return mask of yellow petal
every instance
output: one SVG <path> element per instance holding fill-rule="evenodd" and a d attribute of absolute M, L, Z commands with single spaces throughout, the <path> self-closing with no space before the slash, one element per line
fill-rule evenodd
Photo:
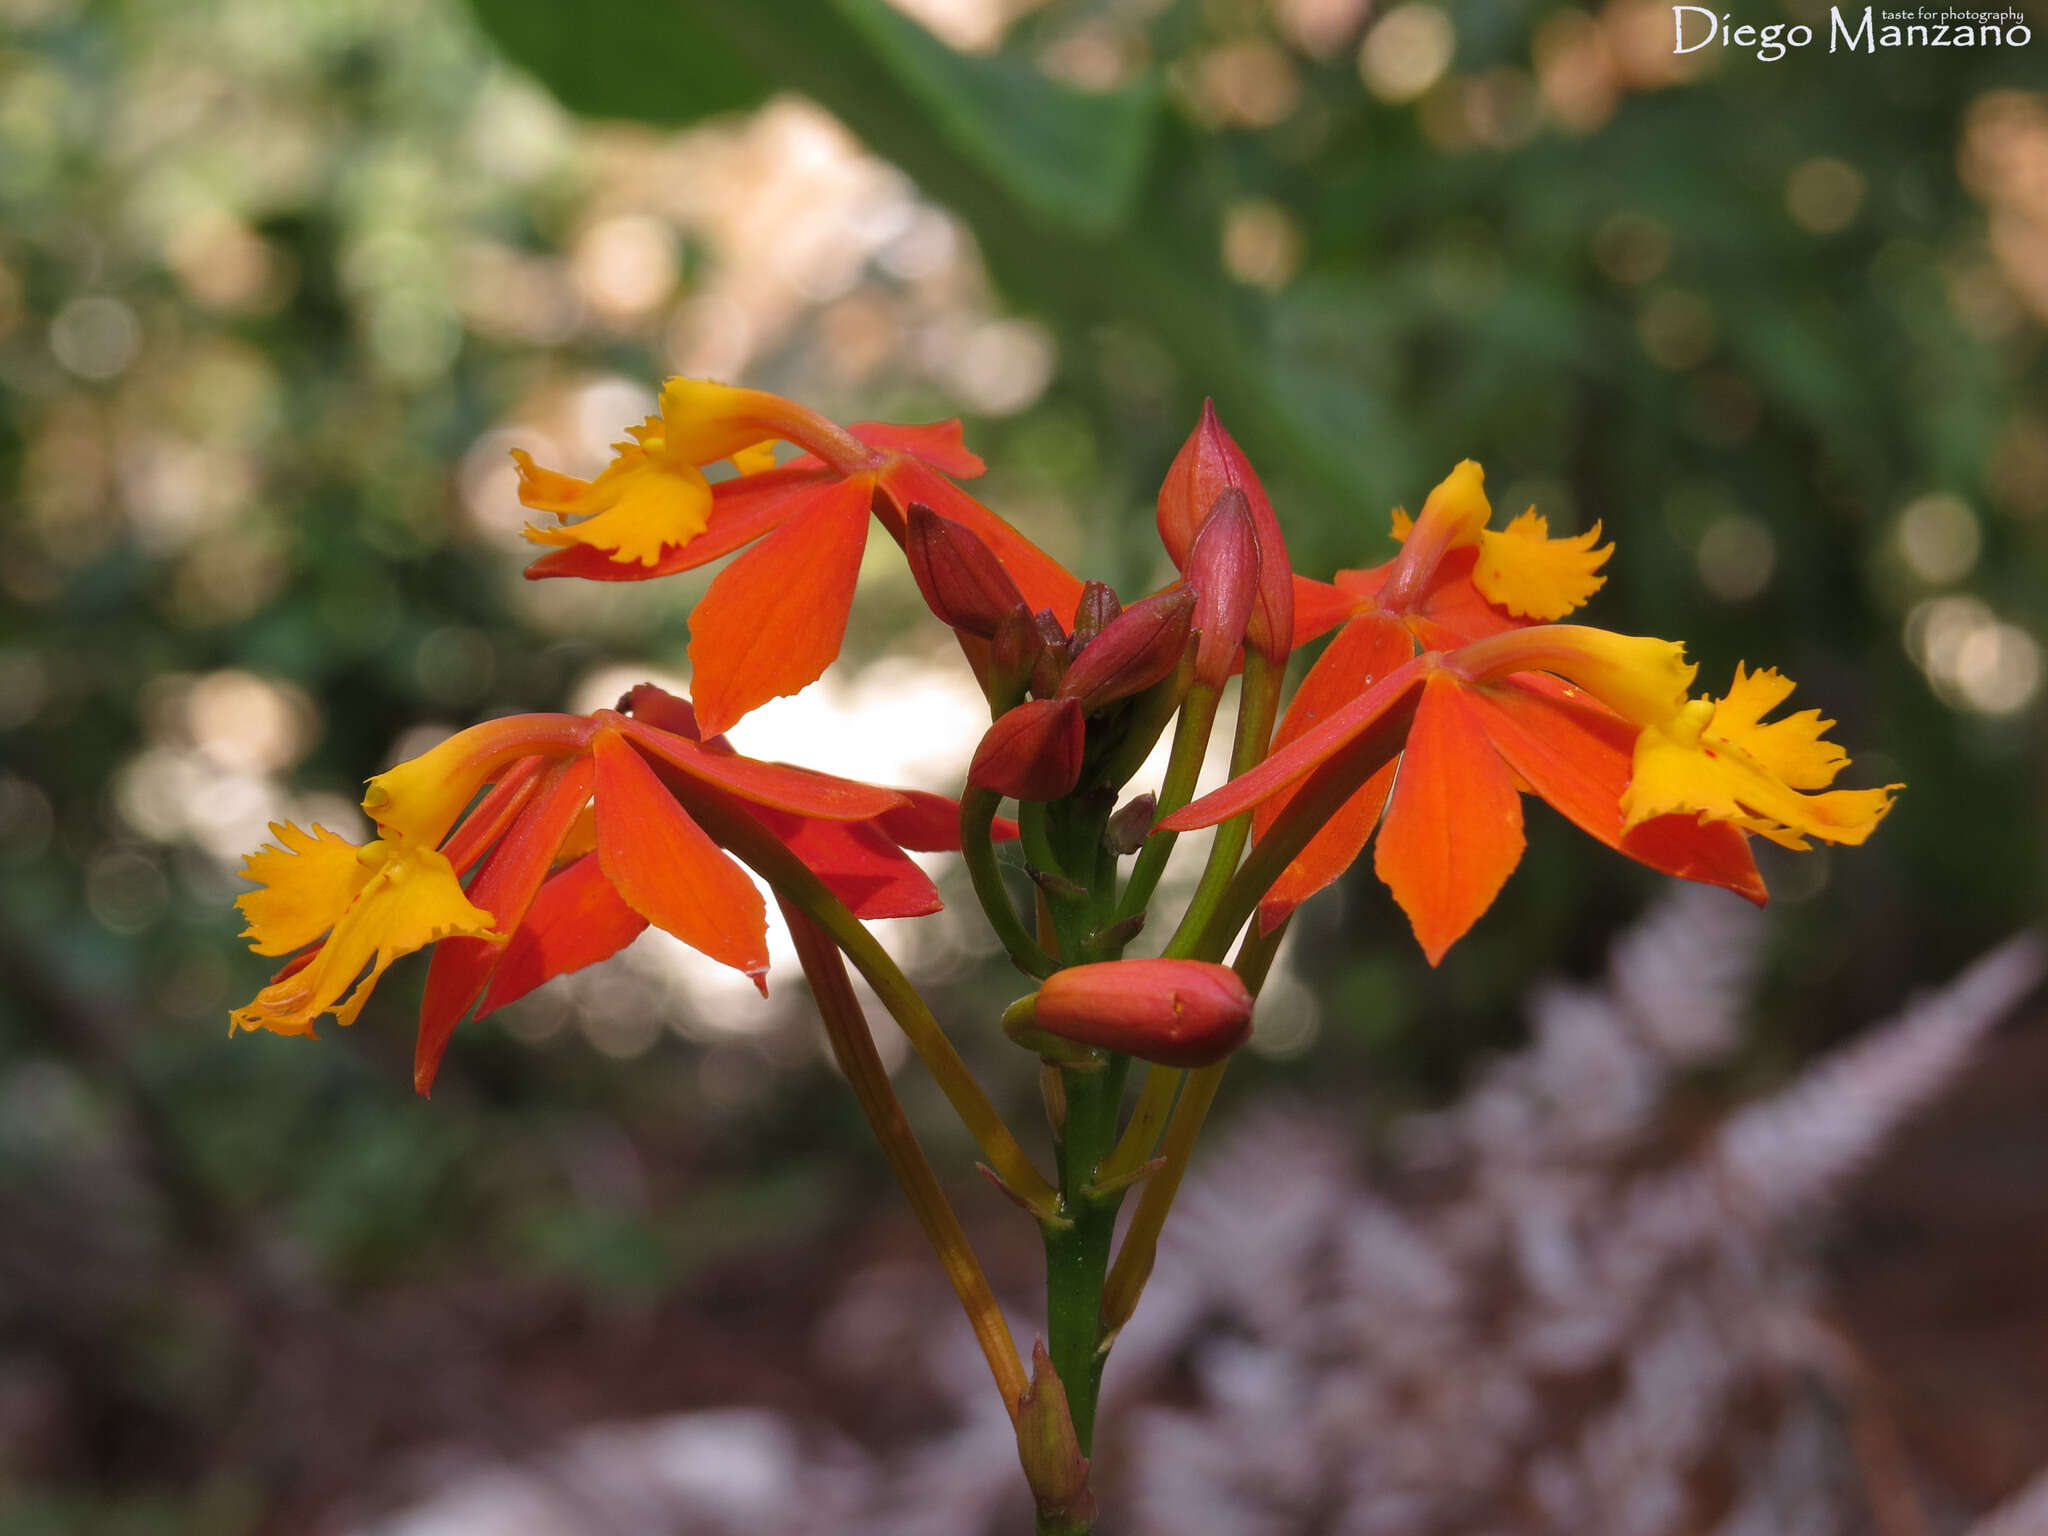
<path fill-rule="evenodd" d="M 609 504 L 601 509 L 585 506 L 596 515 L 558 528 L 525 527 L 524 534 L 531 542 L 564 547 L 583 543 L 607 552 L 615 562 L 655 564 L 666 546 L 687 544 L 706 529 L 712 505 L 710 486 L 699 469 L 690 464 L 644 457 L 605 488 Z M 598 492 L 604 479 L 590 487 Z"/>
<path fill-rule="evenodd" d="M 1717 704 L 1706 735 L 1739 748 L 1760 767 L 1795 790 L 1825 789 L 1850 762 L 1840 745 L 1821 739 L 1835 722 L 1823 718 L 1818 710 L 1809 709 L 1765 725 L 1760 720 L 1792 693 L 1795 684 L 1772 668 L 1748 674 L 1739 663 L 1728 695 Z"/>
<path fill-rule="evenodd" d="M 310 1035 L 318 1015 L 332 1011 L 343 1025 L 352 1023 L 384 970 L 397 959 L 442 938 L 460 935 L 497 939 L 491 915 L 469 902 L 449 861 L 433 850 L 402 847 L 379 841 L 357 854 L 369 877 L 334 925 L 333 931 L 309 965 L 260 992 L 251 1004 L 230 1014 L 233 1027 Z M 346 1000 L 342 997 L 359 975 L 363 978 Z"/>
<path fill-rule="evenodd" d="M 243 935 L 256 953 L 273 956 L 290 954 L 313 942 L 337 923 L 371 874 L 358 860 L 358 846 L 316 824 L 310 834 L 290 822 L 270 824 L 277 843 L 246 856 L 242 875 L 262 887 L 238 897 L 237 903 L 249 925 Z"/>
<path fill-rule="evenodd" d="M 665 455 L 674 463 L 702 466 L 725 459 L 777 435 L 773 423 L 793 410 L 791 403 L 763 391 L 741 388 L 706 380 L 677 377 L 665 381 L 660 400 L 662 428 L 665 436 Z"/>
<path fill-rule="evenodd" d="M 1583 535 L 1549 538 L 1546 520 L 1531 508 L 1499 532 L 1480 531 L 1481 554 L 1473 572 L 1473 582 L 1483 596 L 1516 616 L 1552 622 L 1582 605 L 1606 580 L 1596 573 L 1614 552 L 1612 544 L 1595 549 L 1600 533 L 1599 523 Z"/>
<path fill-rule="evenodd" d="M 592 727 L 587 717 L 547 714 L 503 716 L 452 734 L 427 751 L 370 778 L 361 804 L 387 841 L 422 848 L 438 847 L 481 787 L 499 779 L 517 760 L 534 755 L 557 759 L 585 750 Z"/>
<path fill-rule="evenodd" d="M 1518 672 L 1548 671 L 1563 677 L 1638 727 L 1666 727 L 1683 741 L 1695 741 L 1711 710 L 1706 701 L 1687 701 L 1697 667 L 1685 661 L 1683 644 L 1654 638 L 1620 635 L 1589 626 L 1546 624 L 1511 630 L 1482 639 L 1453 652 L 1448 662 L 1471 682 L 1484 682 Z"/>
<path fill-rule="evenodd" d="M 1429 493 L 1417 522 L 1445 525 L 1446 538 L 1442 547 L 1449 549 L 1471 546 L 1477 542 L 1491 515 L 1491 508 L 1483 489 L 1484 473 L 1478 462 L 1468 459 L 1461 462 Z"/>
<path fill-rule="evenodd" d="M 1405 543 L 1412 532 L 1415 520 L 1400 506 L 1393 509 L 1390 533 L 1392 538 L 1397 542 Z"/>
<path fill-rule="evenodd" d="M 1771 725 L 1759 724 L 1759 717 L 1789 696 L 1792 685 L 1773 671 L 1746 675 L 1739 668 L 1729 694 L 1701 722 L 1706 699 L 1689 704 L 1678 731 L 1646 730 L 1637 742 L 1632 777 L 1621 803 L 1626 822 L 1631 827 L 1654 816 L 1680 812 L 1733 823 L 1796 850 L 1809 846 L 1807 838 L 1848 845 L 1862 844 L 1887 813 L 1898 784 L 1872 789 L 1801 793 L 1827 785 L 1848 761 L 1838 747 L 1819 738 L 1829 724 L 1810 711 Z M 1689 727 L 1700 720 L 1696 737 Z"/>
<path fill-rule="evenodd" d="M 777 462 L 775 440 L 769 439 L 733 453 L 730 457 L 735 469 L 743 476 L 758 473 L 775 467 Z"/>

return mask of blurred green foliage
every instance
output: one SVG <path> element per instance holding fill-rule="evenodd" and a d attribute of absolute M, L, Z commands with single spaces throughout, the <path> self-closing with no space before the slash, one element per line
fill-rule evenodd
<path fill-rule="evenodd" d="M 0 581 L 0 1222 L 0 1370 L 28 1426 L 0 1448 L 0 1483 L 46 1491 L 49 1529 L 297 1529 L 390 1441 L 344 1437 L 325 1450 L 262 1428 L 272 1327 L 463 1279 L 604 1309 L 651 1307 L 697 1263 L 779 1235 L 811 1240 L 886 1197 L 844 1098 L 805 1050 L 577 1034 L 553 1014 L 458 1040 L 432 1113 L 409 1097 L 408 987 L 394 977 L 358 1029 L 320 1044 L 222 1037 L 222 1015 L 266 974 L 234 941 L 232 861 L 274 813 L 335 815 L 413 728 L 562 703 L 607 658 L 680 668 L 690 586 L 539 596 L 520 582 L 496 433 L 693 357 L 749 264 L 790 276 L 749 322 L 748 373 L 853 418 L 967 413 L 993 505 L 1128 591 L 1157 575 L 1150 494 L 1207 393 L 1266 476 L 1306 572 L 1384 559 L 1386 514 L 1472 455 L 1509 511 L 1533 501 L 1557 529 L 1601 521 L 1620 546 L 1595 621 L 1686 638 L 1711 688 L 1740 660 L 1782 664 L 1858 757 L 1857 780 L 1912 786 L 1872 846 L 1775 865 L 1780 963 L 1758 1069 L 1796 1057 L 2041 909 L 2048 823 L 2039 645 L 2048 623 L 2048 219 L 2039 48 L 1757 59 L 1717 49 L 1675 65 L 1657 6 L 1252 4 L 1252 0 L 1068 0 L 1027 8 L 993 51 L 959 53 L 880 0 L 629 1 L 0 1 L 0 459 L 9 547 Z M 1439 1091 L 1515 1027 L 1513 998 L 1544 969 L 1588 963 L 1647 881 L 1536 812 L 1528 859 L 1498 907 L 1435 973 L 1366 869 L 1302 920 L 1324 1030 L 1311 1058 L 1259 1068 L 1328 1091 Z M 840 186 L 807 185 L 733 233 L 718 212 L 780 169 L 745 157 L 787 128 Z M 976 346 L 1016 341 L 1008 312 L 1042 327 L 1057 365 L 1028 390 L 962 373 Z M 785 92 L 807 94 L 916 185 L 916 198 L 788 112 Z M 985 1009 L 995 973 L 969 965 L 940 986 L 954 1017 Z M 279 1475 L 261 1499 L 210 1462 L 229 1442 Z M 397 1410 L 375 1395 L 334 1411 L 383 1425 Z M 613 998 L 618 1019 L 668 1005 L 645 992 Z M 883 632 L 909 611 L 901 587 L 874 611 Z M 926 260 L 952 227 L 979 250 Z"/>

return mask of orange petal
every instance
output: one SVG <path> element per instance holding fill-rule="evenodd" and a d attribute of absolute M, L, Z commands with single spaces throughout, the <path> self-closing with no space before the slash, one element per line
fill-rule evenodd
<path fill-rule="evenodd" d="M 1376 846 L 1375 867 L 1408 917 L 1431 965 L 1435 964 L 1489 907 L 1522 855 L 1524 840 L 1519 799 L 1515 784 L 1458 681 L 1440 673 L 1428 679 L 1411 729 Z"/>
<path fill-rule="evenodd" d="M 694 671 L 693 700 L 704 735 L 718 735 L 751 710 L 773 698 L 794 693 L 816 680 L 839 653 L 865 544 L 870 487 L 863 476 L 842 483 L 720 573 L 692 613 L 690 655 Z"/>
<path fill-rule="evenodd" d="M 878 483 L 899 514 L 906 516 L 911 502 L 923 503 L 942 517 L 966 526 L 995 554 L 1033 611 L 1049 609 L 1056 615 L 1072 614 L 1079 600 L 1083 583 L 1006 521 L 917 458 L 899 457 L 882 470 Z"/>
<path fill-rule="evenodd" d="M 955 418 L 927 424 L 855 423 L 848 428 L 852 435 L 870 446 L 913 455 L 947 476 L 962 479 L 978 477 L 986 471 L 985 461 L 964 446 L 961 421 Z"/>
<path fill-rule="evenodd" d="M 882 813 L 876 823 L 889 838 L 903 848 L 924 852 L 960 850 L 960 810 L 957 802 L 944 796 L 916 789 L 898 789 L 906 804 Z M 1017 823 L 998 817 L 992 822 L 992 840 L 998 842 L 1014 841 L 1019 835 Z"/>
<path fill-rule="evenodd" d="M 1370 610 L 1347 624 L 1329 644 L 1297 689 L 1274 736 L 1273 751 L 1287 747 L 1411 658 L 1414 653 L 1413 641 L 1398 619 Z M 1292 797 L 1292 791 L 1275 795 L 1259 807 L 1254 819 L 1254 837 L 1263 836 Z M 1362 840 L 1351 849 L 1354 857 Z"/>
<path fill-rule="evenodd" d="M 1349 798 L 1291 862 L 1261 900 L 1259 908 L 1260 932 L 1268 933 L 1310 897 L 1331 884 L 1353 864 L 1379 822 L 1396 774 L 1398 759 L 1381 768 Z"/>
<path fill-rule="evenodd" d="M 600 730 L 591 743 L 596 766 L 597 854 L 601 868 L 629 905 L 656 925 L 712 958 L 760 980 L 768 966 L 764 899 L 745 873 L 695 824 L 632 745 L 614 730 Z"/>
<path fill-rule="evenodd" d="M 1355 596 L 1341 588 L 1295 574 L 1293 578 L 1293 619 L 1292 648 L 1298 648 L 1334 628 L 1356 613 L 1362 606 Z"/>
<path fill-rule="evenodd" d="M 847 483 L 838 473 L 813 462 L 807 467 L 794 464 L 713 484 L 711 512 L 703 533 L 686 543 L 666 545 L 652 565 L 616 561 L 606 551 L 580 545 L 558 549 L 537 560 L 525 570 L 527 578 L 571 577 L 607 581 L 640 581 L 700 567 L 754 541 L 831 496 Z"/>
<path fill-rule="evenodd" d="M 765 810 L 755 812 L 756 818 L 798 856 L 857 917 L 863 920 L 924 916 L 939 911 L 943 905 L 938 890 L 924 871 L 872 823 L 829 822 Z"/>
<path fill-rule="evenodd" d="M 570 829 L 590 797 L 595 774 L 589 757 L 577 757 L 553 769 L 528 810 L 511 825 L 466 893 L 473 904 L 491 913 L 497 933 L 508 936 L 517 930 Z M 504 943 L 469 937 L 444 939 L 435 949 L 424 992 L 415 1059 L 415 1088 L 422 1096 L 429 1094 L 451 1034 L 485 987 L 504 952 Z"/>
<path fill-rule="evenodd" d="M 466 873 L 527 806 L 552 761 L 545 756 L 532 756 L 512 764 L 460 822 L 440 849 L 460 875 Z"/>
<path fill-rule="evenodd" d="M 601 717 L 608 726 L 686 776 L 712 784 L 744 800 L 800 815 L 835 821 L 867 820 L 902 806 L 902 793 L 790 765 L 764 762 L 719 751 L 661 731 L 638 720 L 605 712 Z"/>
<path fill-rule="evenodd" d="M 1536 793 L 1589 835 L 1648 866 L 1677 877 L 1719 885 L 1762 905 L 1767 894 L 1745 838 L 1726 823 L 1702 823 L 1690 816 L 1656 817 L 1624 834 L 1621 800 L 1630 776 L 1637 729 L 1564 682 L 1541 674 L 1519 674 L 1509 682 L 1468 689 L 1468 701 L 1504 760 Z"/>
<path fill-rule="evenodd" d="M 476 1013 L 478 1020 L 556 977 L 608 959 L 647 928 L 648 920 L 626 904 L 605 876 L 595 853 L 574 861 L 544 883 L 528 908 L 526 919 L 507 945 Z"/>
<path fill-rule="evenodd" d="M 1380 681 L 1246 773 L 1160 821 L 1161 828 L 1178 832 L 1219 824 L 1292 787 L 1348 747 L 1410 695 L 1423 679 L 1429 657 L 1417 657 Z"/>

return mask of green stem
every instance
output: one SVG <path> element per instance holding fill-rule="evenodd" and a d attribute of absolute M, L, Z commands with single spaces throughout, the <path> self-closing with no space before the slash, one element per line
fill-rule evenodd
<path fill-rule="evenodd" d="M 1065 1092 L 1064 1132 L 1059 1141 L 1060 1210 L 1064 1223 L 1044 1223 L 1048 1297 L 1048 1351 L 1066 1391 L 1076 1436 L 1083 1455 L 1089 1454 L 1104 1360 L 1101 1310 L 1119 1200 L 1118 1192 L 1095 1194 L 1096 1171 L 1116 1139 L 1117 1116 L 1129 1058 L 1115 1057 L 1099 1065 L 1061 1068 Z"/>
<path fill-rule="evenodd" d="M 1228 1059 L 1188 1073 L 1166 1131 L 1162 1149 L 1163 1165 L 1145 1184 L 1124 1241 L 1106 1283 L 1101 1303 L 1102 1325 L 1111 1337 L 1131 1317 L 1152 1271 L 1163 1226 L 1188 1167 L 1195 1144 L 1228 1065 Z M 1288 924 L 1282 921 L 1270 934 L 1253 933 L 1246 938 L 1234 967 L 1255 997 L 1264 984 Z"/>
<path fill-rule="evenodd" d="M 1153 1064 L 1148 1066 L 1137 1102 L 1115 1149 L 1099 1170 L 1098 1181 L 1101 1185 L 1114 1187 L 1130 1180 L 1153 1155 L 1159 1134 L 1173 1108 L 1186 1076 L 1185 1070 Z"/>
<path fill-rule="evenodd" d="M 1156 805 L 1156 816 L 1163 817 L 1189 803 L 1198 779 L 1221 697 L 1215 688 L 1197 683 L 1188 691 L 1178 718 L 1168 765 Z M 1155 892 L 1178 836 L 1170 831 L 1153 831 L 1142 846 L 1114 916 L 1121 922 L 1144 910 Z"/>
<path fill-rule="evenodd" d="M 926 1002 L 874 937 L 806 864 L 727 796 L 698 783 L 678 779 L 673 786 L 707 832 L 828 933 L 870 985 L 900 1027 L 981 1150 L 990 1167 L 1014 1195 L 1038 1212 L 1050 1212 L 1058 1198 L 1056 1188 L 1038 1172 L 944 1033 Z"/>
<path fill-rule="evenodd" d="M 933 1247 L 963 1307 L 1013 1422 L 1027 1386 L 1014 1338 L 963 1230 L 897 1101 L 837 947 L 826 930 L 790 901 L 779 897 L 834 1054 L 896 1178 Z"/>
<path fill-rule="evenodd" d="M 1058 968 L 1056 961 L 1046 954 L 1017 915 L 992 845 L 991 828 L 1001 797 L 991 791 L 969 787 L 960 800 L 960 827 L 962 852 L 977 899 L 1012 960 L 1025 974 L 1042 979 Z"/>
<path fill-rule="evenodd" d="M 1195 954 L 1202 936 L 1209 928 L 1250 836 L 1253 814 L 1248 811 L 1218 826 L 1198 887 L 1164 953 L 1168 957 L 1187 958 Z M 1284 667 L 1275 665 L 1258 652 L 1247 650 L 1240 691 L 1240 704 L 1229 774 L 1234 780 L 1264 759 L 1268 751 L 1279 704 Z"/>

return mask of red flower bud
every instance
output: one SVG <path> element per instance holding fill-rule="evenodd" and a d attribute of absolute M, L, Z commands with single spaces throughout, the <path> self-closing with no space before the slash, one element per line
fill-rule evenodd
<path fill-rule="evenodd" d="M 1246 626 L 1244 644 L 1275 662 L 1283 661 L 1291 651 L 1293 622 L 1293 579 L 1284 539 L 1266 494 L 1248 460 L 1218 420 L 1212 402 L 1206 402 L 1201 419 L 1169 469 L 1158 495 L 1158 527 L 1163 544 L 1177 567 L 1185 571 L 1198 532 L 1226 489 L 1242 491 L 1253 523 L 1260 558 L 1258 595 Z"/>
<path fill-rule="evenodd" d="M 1184 652 L 1195 606 L 1195 595 L 1183 588 L 1145 598 L 1122 611 L 1072 662 L 1058 688 L 1059 697 L 1079 700 L 1084 713 L 1096 713 L 1157 683 L 1174 673 Z"/>
<path fill-rule="evenodd" d="M 1119 617 L 1123 610 L 1114 590 L 1105 583 L 1090 581 L 1085 583 L 1076 609 L 1070 638 L 1075 642 L 1073 649 L 1075 655 Z"/>
<path fill-rule="evenodd" d="M 1138 959 L 1087 964 L 1055 972 L 1038 991 L 1031 1023 L 1036 1029 L 1078 1043 L 1130 1054 L 1146 1061 L 1173 1067 L 1199 1067 L 1222 1059 L 1244 1043 L 1250 1032 L 1254 1000 L 1237 973 L 1224 965 L 1189 960 Z"/>
<path fill-rule="evenodd" d="M 1079 779 L 1086 731 L 1082 711 L 1073 699 L 1027 701 L 997 719 L 978 745 L 968 771 L 969 784 L 1026 801 L 1051 801 L 1070 793 Z"/>
<path fill-rule="evenodd" d="M 905 550 L 915 582 L 932 612 L 951 628 L 986 639 L 993 636 L 1002 619 L 1025 606 L 1023 597 L 996 555 L 968 528 L 939 516 L 922 503 L 912 503 L 907 512 Z"/>
<path fill-rule="evenodd" d="M 1040 609 L 1032 617 L 1041 642 L 1041 648 L 1035 661 L 1031 678 L 1031 690 L 1044 699 L 1055 696 L 1068 665 L 1069 636 L 1049 609 Z"/>
<path fill-rule="evenodd" d="M 992 697 L 1020 697 L 1024 688 L 1032 681 L 1044 651 L 1044 643 L 1033 617 L 1020 606 L 998 622 L 990 642 L 988 656 L 988 669 L 993 689 Z"/>
<path fill-rule="evenodd" d="M 1258 593 L 1260 561 L 1254 525 L 1245 495 L 1234 487 L 1222 492 L 1195 537 L 1186 568 L 1186 580 L 1198 595 L 1192 623 L 1201 631 L 1194 672 L 1198 681 L 1219 689 L 1230 675 Z"/>

